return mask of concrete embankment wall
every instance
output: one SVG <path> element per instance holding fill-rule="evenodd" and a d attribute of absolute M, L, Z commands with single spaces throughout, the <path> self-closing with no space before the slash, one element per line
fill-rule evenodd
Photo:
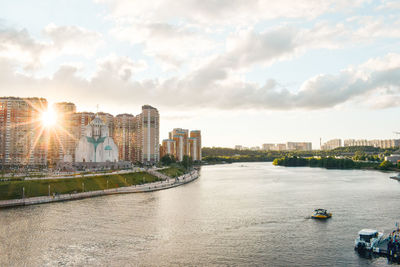
<path fill-rule="evenodd" d="M 5 200 L 0 200 L 0 208 L 19 206 L 39 204 L 54 202 L 73 200 L 107 195 L 118 194 L 136 193 L 157 191 L 179 186 L 191 182 L 199 177 L 198 171 L 194 171 L 176 178 L 172 178 L 165 181 L 162 181 L 133 186 L 101 190 L 96 191 L 84 192 L 72 194 L 63 194 L 55 196 L 46 196 L 26 198 L 21 199 Z"/>

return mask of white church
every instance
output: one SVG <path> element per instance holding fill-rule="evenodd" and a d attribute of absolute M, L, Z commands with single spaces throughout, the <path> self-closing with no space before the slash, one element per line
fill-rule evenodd
<path fill-rule="evenodd" d="M 75 153 L 75 162 L 118 162 L 118 149 L 112 138 L 109 135 L 109 129 L 97 115 L 85 128 L 85 136 L 81 137 L 76 148 Z"/>

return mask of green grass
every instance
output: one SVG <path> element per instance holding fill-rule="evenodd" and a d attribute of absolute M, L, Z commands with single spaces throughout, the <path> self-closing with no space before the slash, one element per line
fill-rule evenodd
<path fill-rule="evenodd" d="M 85 192 L 107 189 L 107 179 L 108 181 L 108 189 L 129 186 L 158 181 L 158 178 L 145 172 L 138 172 L 134 173 L 109 175 L 90 177 L 79 177 L 67 179 L 36 180 L 30 181 L 8 181 L 0 182 L 0 200 L 15 199 L 22 198 L 23 186 L 25 189 L 25 197 L 48 196 L 48 187 L 50 184 L 51 195 L 54 192 L 60 194 L 65 194 L 77 192 L 82 192 L 82 183 L 84 183 Z"/>
<path fill-rule="evenodd" d="M 162 173 L 170 177 L 174 178 L 182 175 L 185 174 L 185 170 L 183 168 L 177 167 L 171 167 L 161 170 L 157 171 L 161 173 Z"/>

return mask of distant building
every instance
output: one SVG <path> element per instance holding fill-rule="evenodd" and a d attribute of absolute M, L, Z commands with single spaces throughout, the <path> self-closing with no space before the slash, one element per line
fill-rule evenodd
<path fill-rule="evenodd" d="M 168 155 L 172 155 L 175 156 L 176 154 L 176 144 L 175 140 L 171 139 L 164 139 L 162 142 L 161 150 L 160 153 L 160 157 L 162 157 L 168 154 Z"/>
<path fill-rule="evenodd" d="M 190 139 L 191 139 L 193 144 L 189 150 L 190 153 L 189 154 L 195 162 L 196 161 L 201 161 L 202 159 L 202 148 L 201 131 L 199 130 L 193 130 L 191 131 L 190 132 Z"/>
<path fill-rule="evenodd" d="M 389 156 L 385 156 L 385 160 L 388 161 L 389 161 L 394 164 L 398 164 L 396 163 L 400 162 L 400 151 L 395 151 L 394 153 Z"/>
<path fill-rule="evenodd" d="M 159 152 L 159 114 L 157 109 L 153 107 L 148 105 L 142 106 L 142 111 L 137 117 L 136 121 L 137 129 L 136 127 L 135 149 L 136 159 L 140 162 L 146 164 L 153 164 L 159 162 L 160 153 Z"/>
<path fill-rule="evenodd" d="M 342 146 L 342 140 L 340 139 L 333 139 L 331 140 L 330 140 L 325 143 L 321 146 L 321 150 L 331 150 Z"/>
<path fill-rule="evenodd" d="M 235 145 L 234 149 L 237 150 L 243 150 L 243 146 L 241 145 Z"/>
<path fill-rule="evenodd" d="M 51 165 L 53 165 L 60 161 L 73 162 L 75 154 L 75 150 L 79 136 L 75 135 L 74 115 L 76 112 L 76 108 L 75 104 L 67 102 L 61 102 L 53 104 L 53 109 L 57 114 L 57 123 L 55 129 L 49 129 L 48 157 L 48 160 Z"/>
<path fill-rule="evenodd" d="M 287 148 L 286 144 L 276 144 L 275 148 L 273 149 L 279 151 L 283 151 L 287 150 Z"/>
<path fill-rule="evenodd" d="M 345 140 L 344 141 L 344 145 L 345 147 L 352 146 L 371 146 L 381 148 L 390 148 L 399 147 L 400 143 L 400 141 L 399 139 L 379 140 L 359 140 L 351 139 L 347 139 Z"/>
<path fill-rule="evenodd" d="M 74 135 L 78 141 L 81 137 L 85 136 L 85 126 L 86 126 L 95 118 L 95 114 L 92 112 L 78 112 L 73 114 Z"/>
<path fill-rule="evenodd" d="M 178 161 L 182 161 L 185 155 L 189 156 L 195 161 L 202 161 L 202 153 L 201 148 L 202 150 L 201 131 L 199 130 L 194 130 L 190 131 L 190 136 L 189 133 L 189 129 L 175 128 L 169 133 L 169 139 L 165 140 L 164 139 L 163 145 L 164 153 L 167 153 L 165 145 L 167 145 L 167 140 L 171 143 L 173 140 L 174 144 L 174 154 L 173 154 Z"/>
<path fill-rule="evenodd" d="M 43 98 L 29 98 L 7 97 L 0 97 L 0 162 L 2 168 L 6 167 L 27 165 L 36 166 L 40 165 L 42 166 L 47 165 L 47 147 L 48 141 L 46 132 L 41 123 L 41 112 L 47 109 L 47 100 Z"/>
<path fill-rule="evenodd" d="M 119 154 L 119 159 L 121 160 L 134 162 L 138 160 L 135 157 L 135 145 L 136 123 L 136 118 L 131 114 L 119 114 L 114 118 L 113 127 L 114 125 L 113 138 L 118 148 Z"/>
<path fill-rule="evenodd" d="M 292 150 L 305 151 L 312 151 L 312 143 L 310 142 L 287 142 L 286 146 L 287 150 L 292 151 Z"/>
<path fill-rule="evenodd" d="M 275 146 L 275 144 L 263 144 L 262 146 L 262 150 L 267 151 L 274 150 Z"/>
<path fill-rule="evenodd" d="M 109 136 L 113 137 L 114 135 L 114 116 L 111 114 L 103 112 L 98 112 L 97 115 L 104 123 L 109 129 Z"/>
<path fill-rule="evenodd" d="M 109 129 L 107 125 L 97 116 L 90 123 L 89 125 L 85 126 L 85 136 L 81 137 L 76 148 L 75 157 L 75 162 L 118 162 L 118 149 L 112 138 L 109 135 Z"/>

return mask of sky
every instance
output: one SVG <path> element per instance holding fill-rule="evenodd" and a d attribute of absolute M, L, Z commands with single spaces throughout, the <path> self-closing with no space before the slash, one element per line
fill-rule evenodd
<path fill-rule="evenodd" d="M 0 96 L 45 97 L 51 103 L 66 101 L 75 103 L 78 111 L 96 111 L 99 104 L 99 110 L 116 115 L 122 113 L 139 114 L 143 104 L 150 104 L 160 111 L 160 139 L 168 138 L 168 132 L 173 128 L 201 129 L 203 146 L 232 147 L 236 145 L 260 146 L 264 143 L 284 143 L 288 141 L 313 142 L 313 148 L 319 148 L 320 138 L 324 142 L 334 138 L 349 139 L 390 139 L 397 138 L 393 131 L 400 131 L 398 120 L 400 99 L 400 1 L 366 0 L 311 0 L 303 1 L 281 0 L 277 1 L 243 0 L 155 0 L 151 1 L 123 0 L 18 0 L 8 1 L 0 0 Z"/>

